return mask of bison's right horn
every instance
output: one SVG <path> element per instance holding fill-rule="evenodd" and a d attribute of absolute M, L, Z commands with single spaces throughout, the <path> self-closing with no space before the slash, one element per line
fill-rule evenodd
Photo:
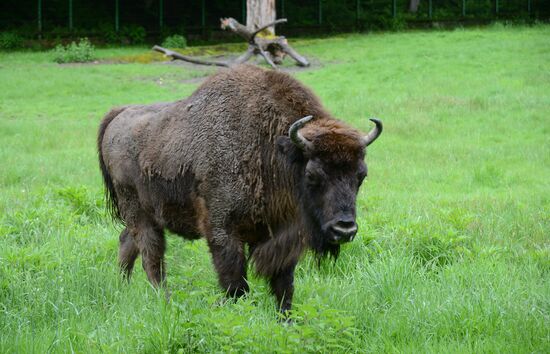
<path fill-rule="evenodd" d="M 373 142 L 379 137 L 382 132 L 383 128 L 383 124 L 380 120 L 375 118 L 371 118 L 370 120 L 375 123 L 375 127 L 365 136 L 364 135 L 363 142 L 365 146 L 365 147 L 369 145 Z"/>
<path fill-rule="evenodd" d="M 294 123 L 292 125 L 289 130 L 289 136 L 292 142 L 298 147 L 303 150 L 305 150 L 312 147 L 312 143 L 301 135 L 299 131 L 306 123 L 313 119 L 313 115 L 310 115 L 300 119 Z"/>

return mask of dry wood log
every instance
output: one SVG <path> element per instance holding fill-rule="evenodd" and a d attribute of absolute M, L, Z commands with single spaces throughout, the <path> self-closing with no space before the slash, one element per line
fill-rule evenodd
<path fill-rule="evenodd" d="M 306 58 L 297 53 L 288 43 L 287 39 L 283 36 L 273 36 L 267 29 L 278 24 L 286 23 L 288 19 L 280 19 L 267 24 L 254 31 L 241 24 L 233 18 L 221 18 L 221 28 L 225 30 L 231 30 L 249 42 L 249 50 L 253 49 L 253 54 L 260 54 L 271 66 L 275 67 L 275 64 L 281 64 L 284 56 L 288 55 L 296 61 L 297 65 L 306 67 L 310 65 Z M 262 36 L 263 33 L 267 36 Z"/>
<path fill-rule="evenodd" d="M 254 31 L 252 31 L 232 18 L 221 19 L 221 28 L 230 30 L 240 36 L 248 42 L 248 46 L 247 51 L 231 62 L 226 62 L 208 61 L 183 55 L 174 51 L 156 45 L 151 49 L 165 54 L 175 60 L 181 60 L 197 64 L 206 65 L 228 67 L 246 62 L 254 55 L 259 55 L 263 57 L 265 61 L 275 69 L 281 64 L 286 54 L 296 61 L 297 65 L 306 67 L 310 65 L 306 58 L 302 56 L 289 45 L 287 39 L 283 36 L 273 36 L 267 29 L 278 24 L 287 22 L 287 19 L 280 19 L 265 25 Z M 262 36 L 265 32 L 268 36 Z"/>
<path fill-rule="evenodd" d="M 172 57 L 173 61 L 174 59 L 190 62 L 196 64 L 216 66 L 229 67 L 230 65 L 229 63 L 223 62 L 208 61 L 183 55 L 182 54 L 162 47 L 155 45 L 151 50 L 157 51 L 163 53 L 167 56 Z"/>

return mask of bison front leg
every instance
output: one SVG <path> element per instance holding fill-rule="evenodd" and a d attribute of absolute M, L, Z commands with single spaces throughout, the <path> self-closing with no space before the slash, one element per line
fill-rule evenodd
<path fill-rule="evenodd" d="M 243 243 L 227 236 L 224 231 L 220 230 L 208 238 L 208 242 L 214 265 L 218 275 L 220 286 L 225 290 L 227 295 L 233 297 L 239 297 L 244 295 L 250 290 L 247 281 L 246 267 L 247 267 Z"/>
<path fill-rule="evenodd" d="M 291 309 L 294 290 L 294 272 L 296 264 L 293 264 L 287 268 L 280 271 L 274 274 L 270 279 L 271 292 L 275 295 L 280 312 L 286 317 Z"/>

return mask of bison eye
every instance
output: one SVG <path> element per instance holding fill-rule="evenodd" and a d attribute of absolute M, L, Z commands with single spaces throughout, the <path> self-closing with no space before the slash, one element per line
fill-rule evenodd
<path fill-rule="evenodd" d="M 309 186 L 314 187 L 320 186 L 322 183 L 322 179 L 320 175 L 316 173 L 310 172 L 306 172 L 306 181 Z"/>

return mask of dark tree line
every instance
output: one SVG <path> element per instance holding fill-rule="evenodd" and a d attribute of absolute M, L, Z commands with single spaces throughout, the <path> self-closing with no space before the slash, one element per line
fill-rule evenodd
<path fill-rule="evenodd" d="M 352 28 L 367 29 L 385 28 L 395 22 L 394 14 L 401 20 L 411 21 L 428 20 L 429 10 L 429 0 L 353 0 L 322 0 L 321 7 L 319 0 L 276 0 L 276 10 L 277 18 L 287 17 L 288 23 L 283 30 L 287 31 L 298 28 L 320 28 L 324 30 L 348 30 Z M 159 32 L 162 26 L 181 32 L 190 32 L 198 28 L 218 29 L 220 17 L 232 17 L 246 24 L 246 0 L 118 0 L 118 10 L 120 26 L 139 25 L 149 32 Z M 432 2 L 431 14 L 433 20 L 444 20 L 463 19 L 462 5 L 466 4 L 466 18 L 524 18 L 528 16 L 528 5 L 531 11 L 530 18 L 546 19 L 550 18 L 550 0 L 500 0 L 498 7 L 495 0 L 468 1 L 456 0 L 438 0 Z M 69 26 L 69 4 L 71 0 L 20 0 L 18 1 L 0 1 L 0 31 L 14 29 L 24 32 L 32 33 L 37 30 L 38 10 L 38 3 L 42 2 L 42 24 L 44 31 L 49 31 L 65 29 Z M 114 27 L 117 0 L 72 0 L 73 27 L 79 29 L 91 29 Z M 162 20 L 160 20 L 161 1 L 163 5 Z"/>

